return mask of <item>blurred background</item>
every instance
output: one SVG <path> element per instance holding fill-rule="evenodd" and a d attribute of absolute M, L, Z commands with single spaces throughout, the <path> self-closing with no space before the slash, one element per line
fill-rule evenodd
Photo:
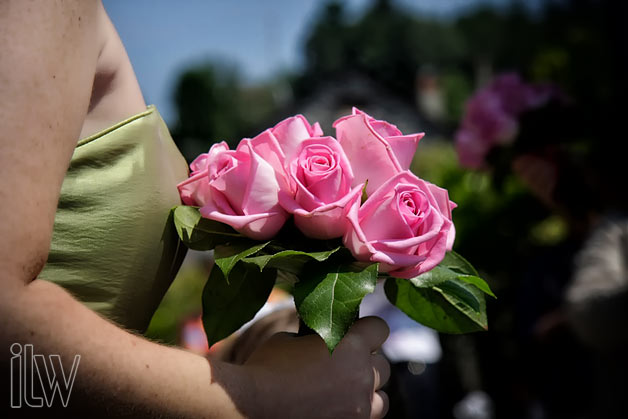
<path fill-rule="evenodd" d="M 459 207 L 453 212 L 457 233 L 454 249 L 473 262 L 499 298 L 488 302 L 489 332 L 463 336 L 424 334 L 431 356 L 411 355 L 396 357 L 389 391 L 392 403 L 389 417 L 448 418 L 627 418 L 628 280 L 628 225 L 625 171 L 628 52 L 628 5 L 620 0 L 368 0 L 324 1 L 308 0 L 228 1 L 107 0 L 103 1 L 127 49 L 147 102 L 157 105 L 182 153 L 190 160 L 220 140 L 235 145 L 242 137 L 251 137 L 288 116 L 301 113 L 333 136 L 332 122 L 355 106 L 375 117 L 396 124 L 403 133 L 426 131 L 413 163 L 414 173 L 447 189 Z M 200 296 L 212 262 L 192 252 L 151 322 L 148 337 L 202 352 L 207 350 L 199 320 Z"/>

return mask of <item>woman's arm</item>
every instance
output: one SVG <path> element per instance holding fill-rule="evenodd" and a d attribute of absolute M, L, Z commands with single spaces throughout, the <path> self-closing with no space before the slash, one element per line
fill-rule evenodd
<path fill-rule="evenodd" d="M 76 353 L 82 356 L 68 408 L 82 407 L 104 416 L 111 415 L 103 408 L 113 405 L 134 417 L 157 415 L 195 417 L 271 416 L 279 411 L 300 417 L 319 416 L 332 395 L 336 397 L 334 409 L 364 417 L 372 409 L 373 417 L 379 417 L 385 409 L 385 396 L 372 392 L 387 375 L 387 364 L 369 354 L 386 338 L 385 326 L 372 319 L 360 323 L 331 358 L 317 337 L 273 339 L 263 346 L 249 365 L 239 366 L 209 361 L 197 355 L 153 343 L 120 329 L 88 309 L 55 284 L 36 279 L 47 259 L 56 208 L 63 179 L 88 109 L 97 60 L 102 47 L 102 5 L 96 0 L 50 1 L 0 0 L 0 221 L 0 345 L 2 369 L 8 368 L 11 343 L 33 344 L 36 353 L 61 355 L 63 365 L 71 365 Z"/>
<path fill-rule="evenodd" d="M 102 6 L 98 1 L 0 1 L 0 128 L 0 278 L 2 285 L 0 296 L 0 334 L 4 364 L 8 363 L 9 347 L 14 342 L 33 344 L 37 353 L 60 354 L 65 365 L 71 365 L 75 353 L 82 356 L 75 384 L 75 403 L 87 395 L 94 396 L 93 404 L 104 406 L 107 398 L 124 402 L 146 412 L 152 410 L 201 416 L 211 412 L 217 416 L 237 415 L 236 408 L 224 390 L 211 381 L 210 366 L 204 358 L 176 349 L 160 346 L 121 330 L 89 310 L 56 285 L 36 278 L 46 261 L 60 188 L 88 109 L 97 60 L 103 43 L 101 38 Z"/>

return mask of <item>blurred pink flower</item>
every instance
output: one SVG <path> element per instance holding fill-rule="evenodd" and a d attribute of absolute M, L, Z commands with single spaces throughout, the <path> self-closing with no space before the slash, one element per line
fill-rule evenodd
<path fill-rule="evenodd" d="M 524 112 L 542 106 L 549 101 L 556 91 L 552 86 L 525 84 L 517 73 L 507 73 L 496 77 L 490 84 L 476 92 L 467 102 L 463 119 L 460 127 L 455 135 L 455 144 L 460 164 L 465 167 L 476 169 L 485 166 L 486 155 L 494 147 L 513 143 L 518 133 L 519 128 L 518 117 Z"/>

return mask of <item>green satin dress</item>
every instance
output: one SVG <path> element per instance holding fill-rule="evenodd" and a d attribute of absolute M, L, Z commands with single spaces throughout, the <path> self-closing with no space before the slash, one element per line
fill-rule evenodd
<path fill-rule="evenodd" d="M 126 328 L 141 332 L 145 330 L 155 310 L 173 279 L 183 259 L 185 248 L 179 242 L 169 217 L 169 209 L 181 203 L 176 185 L 188 176 L 187 164 L 179 152 L 157 110 L 151 105 L 147 110 L 79 142 L 75 150 L 61 190 L 48 261 L 39 277 L 60 285 L 90 308 Z"/>

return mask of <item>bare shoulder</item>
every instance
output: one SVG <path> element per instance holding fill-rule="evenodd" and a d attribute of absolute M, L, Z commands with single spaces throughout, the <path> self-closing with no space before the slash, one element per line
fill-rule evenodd
<path fill-rule="evenodd" d="M 99 0 L 0 0 L 0 118 L 0 217 L 3 221 L 0 225 L 0 281 L 18 279 L 28 282 L 34 278 L 46 259 L 59 192 L 70 159 L 83 125 L 88 108 L 98 59 L 104 43 L 102 24 L 103 7 Z"/>
<path fill-rule="evenodd" d="M 75 99 L 75 103 L 66 111 L 59 110 L 52 112 L 51 117 L 66 116 L 65 121 L 73 121 L 67 113 L 78 114 L 85 112 L 91 91 L 91 86 L 98 56 L 104 40 L 102 35 L 101 22 L 102 6 L 99 0 L 0 0 L 0 42 L 1 46 L 0 73 L 0 94 L 4 99 L 0 105 L 0 113 L 4 114 L 21 112 L 33 108 L 33 98 L 39 98 L 43 109 L 49 109 L 47 105 L 60 104 L 65 96 Z M 13 119 L 12 124 L 22 125 L 23 118 Z M 9 121 L 3 120 L 3 130 L 6 125 Z"/>
<path fill-rule="evenodd" d="M 141 91 L 131 64 L 122 42 L 114 26 L 104 9 L 100 16 L 104 42 L 98 58 L 87 116 L 81 132 L 82 138 L 99 131 L 144 110 L 146 106 Z"/>

